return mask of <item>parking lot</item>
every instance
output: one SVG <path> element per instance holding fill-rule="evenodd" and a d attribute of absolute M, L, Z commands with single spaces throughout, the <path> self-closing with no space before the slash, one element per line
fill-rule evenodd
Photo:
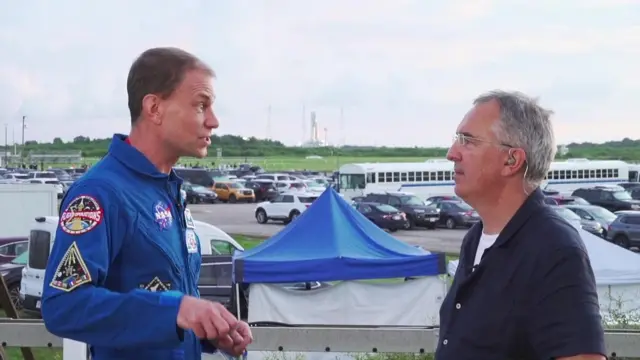
<path fill-rule="evenodd" d="M 257 223 L 254 216 L 256 204 L 217 204 L 211 205 L 189 205 L 195 219 L 209 223 L 219 227 L 227 233 L 261 237 L 269 237 L 281 231 L 285 226 L 280 223 L 272 222 L 262 225 Z M 461 242 L 466 230 L 454 230 L 442 229 L 430 230 L 420 228 L 409 231 L 397 231 L 391 235 L 400 240 L 413 245 L 418 245 L 428 250 L 436 252 L 459 253 Z"/>

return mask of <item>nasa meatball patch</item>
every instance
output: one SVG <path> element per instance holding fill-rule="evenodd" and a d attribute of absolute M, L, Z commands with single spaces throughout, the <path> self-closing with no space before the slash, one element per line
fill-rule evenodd
<path fill-rule="evenodd" d="M 102 222 L 103 218 L 103 210 L 97 200 L 91 196 L 81 195 L 71 200 L 67 207 L 60 216 L 60 227 L 65 233 L 73 235 L 79 235 L 89 232 Z"/>

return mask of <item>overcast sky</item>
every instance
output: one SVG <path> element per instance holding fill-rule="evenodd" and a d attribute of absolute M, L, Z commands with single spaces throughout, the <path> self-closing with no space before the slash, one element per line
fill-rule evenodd
<path fill-rule="evenodd" d="M 302 121 L 303 105 L 317 113 L 322 138 L 326 126 L 329 141 L 337 144 L 434 146 L 450 144 L 451 136 L 475 95 L 494 88 L 515 89 L 540 97 L 542 103 L 557 112 L 554 119 L 558 142 L 599 141 L 640 136 L 637 105 L 640 94 L 640 0 L 251 0 L 159 0 L 61 1 L 44 0 L 6 3 L 0 15 L 0 124 L 7 123 L 10 144 L 13 134 L 19 143 L 21 115 L 27 115 L 26 140 L 51 141 L 55 136 L 70 139 L 78 135 L 109 137 L 115 132 L 129 132 L 125 85 L 128 68 L 135 57 L 150 46 L 179 46 L 196 54 L 217 70 L 217 111 L 222 122 L 218 134 L 268 137 L 293 145 L 309 138 L 309 119 Z M 271 104 L 271 121 L 267 121 Z"/>

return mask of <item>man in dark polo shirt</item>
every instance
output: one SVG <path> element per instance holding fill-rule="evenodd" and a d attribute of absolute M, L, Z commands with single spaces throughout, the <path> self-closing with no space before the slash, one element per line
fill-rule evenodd
<path fill-rule="evenodd" d="M 606 352 L 594 276 L 585 247 L 576 229 L 545 206 L 539 186 L 544 179 L 555 156 L 556 146 L 550 118 L 551 112 L 540 107 L 537 101 L 519 93 L 495 91 L 480 96 L 459 125 L 447 158 L 455 163 L 455 193 L 479 212 L 482 221 L 471 229 L 463 240 L 459 265 L 453 283 L 440 311 L 440 336 L 435 360 L 571 359 L 576 360 L 604 360 Z"/>

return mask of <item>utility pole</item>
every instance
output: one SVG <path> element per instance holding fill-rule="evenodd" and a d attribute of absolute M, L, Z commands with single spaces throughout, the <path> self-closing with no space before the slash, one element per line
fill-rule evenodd
<path fill-rule="evenodd" d="M 8 166 L 8 128 L 8 124 L 5 123 L 4 125 L 5 129 L 5 144 L 4 149 L 5 155 L 4 153 L 5 159 L 5 166 Z"/>
<path fill-rule="evenodd" d="M 24 164 L 25 138 L 24 139 L 25 131 L 25 122 L 26 116 L 23 116 L 22 119 L 22 136 L 21 155 L 21 163 L 24 169 Z"/>
<path fill-rule="evenodd" d="M 271 113 L 272 109 L 270 104 L 268 107 L 267 122 L 267 140 L 271 140 Z"/>

